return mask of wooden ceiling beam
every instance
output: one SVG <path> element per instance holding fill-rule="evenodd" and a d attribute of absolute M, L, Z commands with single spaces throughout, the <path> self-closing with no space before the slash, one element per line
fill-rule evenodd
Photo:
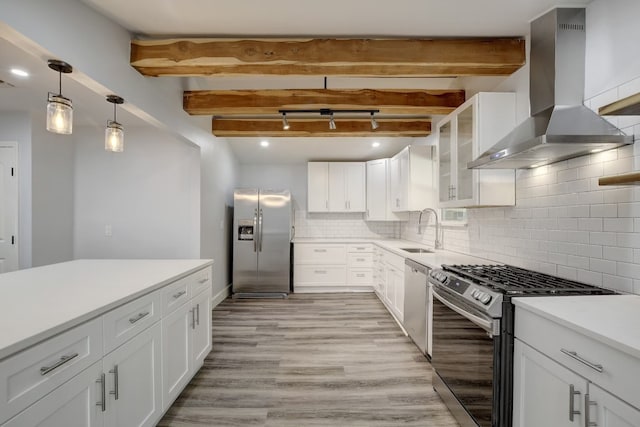
<path fill-rule="evenodd" d="M 293 90 L 225 90 L 185 91 L 183 98 L 183 109 L 191 115 L 208 115 L 221 116 L 236 115 L 277 114 L 280 109 L 318 109 L 322 108 L 341 109 L 378 109 L 380 114 L 445 115 L 451 112 L 465 101 L 465 90 L 369 90 L 295 89 Z"/>
<path fill-rule="evenodd" d="M 431 134 L 431 121 L 427 119 L 378 119 L 377 122 L 379 126 L 376 130 L 372 130 L 370 120 L 358 119 L 347 119 L 335 118 L 336 130 L 330 130 L 328 119 L 289 119 L 290 130 L 283 130 L 281 120 L 277 119 L 212 119 L 212 133 L 217 136 L 224 137 L 354 137 L 369 136 L 392 137 L 422 137 Z"/>
<path fill-rule="evenodd" d="M 525 64 L 525 42 L 523 38 L 418 39 L 220 39 L 195 38 L 191 39 L 131 40 L 130 63 L 142 74 L 148 76 L 219 76 L 244 75 L 386 76 L 433 77 L 496 75 L 509 75 Z"/>

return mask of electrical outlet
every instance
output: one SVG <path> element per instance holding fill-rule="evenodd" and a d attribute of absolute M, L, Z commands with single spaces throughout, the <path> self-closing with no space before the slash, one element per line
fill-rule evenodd
<path fill-rule="evenodd" d="M 112 226 L 108 224 L 106 225 L 105 226 L 104 233 L 105 237 L 111 237 L 112 235 Z"/>

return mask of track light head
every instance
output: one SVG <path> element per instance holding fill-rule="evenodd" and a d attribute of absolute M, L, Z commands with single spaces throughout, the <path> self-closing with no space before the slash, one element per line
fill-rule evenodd
<path fill-rule="evenodd" d="M 371 112 L 371 126 L 372 130 L 376 130 L 379 126 L 374 116 L 374 112 Z"/>
<path fill-rule="evenodd" d="M 336 125 L 334 119 L 333 113 L 331 113 L 329 123 L 329 129 L 332 130 L 336 130 Z"/>
<path fill-rule="evenodd" d="M 286 117 L 286 113 L 282 113 L 282 116 L 283 130 L 289 130 L 290 128 L 290 126 Z"/>

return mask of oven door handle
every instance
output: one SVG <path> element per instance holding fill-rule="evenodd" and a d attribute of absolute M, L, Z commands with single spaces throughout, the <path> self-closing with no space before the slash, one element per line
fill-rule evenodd
<path fill-rule="evenodd" d="M 495 325 L 494 319 L 487 319 L 477 316 L 466 311 L 449 302 L 445 298 L 438 294 L 437 290 L 434 287 L 433 292 L 433 297 L 450 309 L 469 320 L 489 333 L 493 336 L 499 335 L 498 329 Z"/>

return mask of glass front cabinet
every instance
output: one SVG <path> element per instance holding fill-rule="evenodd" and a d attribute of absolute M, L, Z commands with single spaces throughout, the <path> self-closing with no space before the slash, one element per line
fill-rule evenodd
<path fill-rule="evenodd" d="M 475 95 L 442 120 L 438 126 L 438 136 L 439 196 L 439 208 L 497 206 L 515 206 L 515 169 L 467 169 L 467 163 L 478 157 L 515 127 L 515 93 L 496 93 L 482 92 Z"/>

